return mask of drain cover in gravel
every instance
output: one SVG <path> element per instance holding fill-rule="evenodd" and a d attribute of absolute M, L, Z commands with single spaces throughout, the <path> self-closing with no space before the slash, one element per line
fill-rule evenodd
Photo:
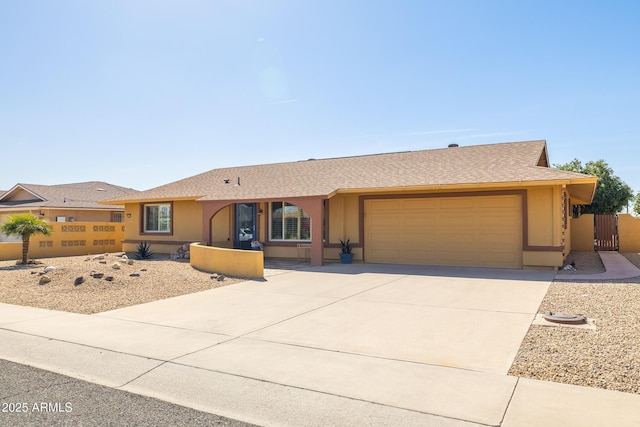
<path fill-rule="evenodd" d="M 543 316 L 545 320 L 556 323 L 567 324 L 583 324 L 587 322 L 587 320 L 585 316 L 578 314 L 560 313 L 556 313 L 549 311 Z"/>

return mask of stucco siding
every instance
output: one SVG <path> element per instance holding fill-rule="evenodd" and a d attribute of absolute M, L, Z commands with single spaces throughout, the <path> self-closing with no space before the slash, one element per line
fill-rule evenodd
<path fill-rule="evenodd" d="M 618 219 L 620 252 L 631 252 L 640 253 L 640 218 L 632 216 L 628 214 L 619 214 Z"/>

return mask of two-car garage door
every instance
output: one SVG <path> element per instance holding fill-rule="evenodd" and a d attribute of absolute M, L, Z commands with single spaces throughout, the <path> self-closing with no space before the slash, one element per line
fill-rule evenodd
<path fill-rule="evenodd" d="M 522 203 L 520 195 L 497 195 L 493 196 L 480 196 L 411 198 L 367 199 L 364 204 L 365 226 L 364 252 L 365 262 L 445 265 L 480 266 L 522 268 Z"/>

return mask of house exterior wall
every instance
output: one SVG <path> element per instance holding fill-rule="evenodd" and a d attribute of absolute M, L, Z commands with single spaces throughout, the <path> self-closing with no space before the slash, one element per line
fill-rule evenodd
<path fill-rule="evenodd" d="M 627 214 L 618 214 L 618 221 L 619 243 L 619 252 L 629 252 L 640 253 L 640 218 Z"/>
<path fill-rule="evenodd" d="M 232 248 L 233 244 L 234 231 L 233 230 L 233 206 L 227 206 L 217 213 L 212 219 L 211 229 L 212 235 L 211 239 L 213 247 L 214 246 L 225 248 Z"/>
<path fill-rule="evenodd" d="M 111 222 L 74 222 L 72 223 L 50 223 L 53 229 L 51 236 L 35 235 L 30 238 L 29 258 L 44 258 L 96 254 L 122 251 L 122 241 L 125 233 L 123 224 Z M 18 242 L 8 242 L 0 243 L 0 260 L 20 259 L 22 250 L 22 241 Z"/>
<path fill-rule="evenodd" d="M 576 241 L 571 241 L 573 222 L 563 231 L 563 188 L 559 185 L 555 187 L 517 187 L 494 189 L 490 191 L 469 190 L 459 191 L 468 195 L 481 196 L 499 192 L 519 195 L 523 201 L 522 227 L 523 233 L 521 258 L 523 268 L 541 268 L 554 269 L 561 266 L 566 252 Z M 203 209 L 201 203 L 194 201 L 174 201 L 173 206 L 173 234 L 141 233 L 141 221 L 142 205 L 138 203 L 126 204 L 125 211 L 126 236 L 123 251 L 134 251 L 139 241 L 149 241 L 155 253 L 169 253 L 175 251 L 178 245 L 188 242 L 201 242 L 204 237 L 202 233 L 207 223 L 202 221 Z M 336 194 L 326 201 L 324 239 L 322 253 L 325 260 L 339 260 L 340 239 L 349 239 L 354 246 L 354 261 L 363 260 L 364 218 L 362 198 L 372 193 L 353 193 Z M 268 238 L 268 202 L 259 202 L 258 207 L 258 238 L 264 245 L 264 256 L 276 258 L 288 258 L 309 257 L 309 250 L 300 252 L 297 247 L 297 242 L 270 242 Z M 210 220 L 211 241 L 215 246 L 227 248 L 231 247 L 234 239 L 234 210 L 232 205 L 222 207 Z M 447 193 L 435 191 L 409 193 L 405 191 L 375 193 L 392 197 L 423 196 L 436 197 Z M 312 224 L 319 219 L 312 217 Z"/>
<path fill-rule="evenodd" d="M 112 212 L 116 212 L 118 211 L 104 210 L 79 210 L 67 209 L 63 210 L 43 209 L 39 211 L 45 213 L 44 218 L 50 222 L 57 222 L 57 217 L 64 217 L 68 223 L 72 217 L 75 222 L 112 222 Z"/>
<path fill-rule="evenodd" d="M 168 233 L 143 233 L 143 204 L 139 203 L 125 204 L 125 216 L 124 220 L 126 232 L 125 238 L 122 245 L 122 250 L 128 252 L 135 252 L 137 245 L 141 242 L 145 241 L 150 243 L 152 252 L 169 254 L 177 250 L 177 247 L 185 243 L 200 242 L 201 238 L 201 222 L 202 212 L 201 205 L 194 201 L 174 201 L 172 204 L 172 212 L 171 216 L 172 224 L 172 232 Z"/>
<path fill-rule="evenodd" d="M 560 243 L 555 241 L 554 236 L 555 227 L 554 216 L 554 193 L 553 188 L 548 188 L 532 189 L 528 189 L 528 221 L 529 245 L 534 246 L 553 246 Z"/>
<path fill-rule="evenodd" d="M 571 218 L 570 222 L 571 224 L 571 249 L 575 251 L 590 252 L 594 251 L 594 214 L 584 214 L 577 218 Z"/>

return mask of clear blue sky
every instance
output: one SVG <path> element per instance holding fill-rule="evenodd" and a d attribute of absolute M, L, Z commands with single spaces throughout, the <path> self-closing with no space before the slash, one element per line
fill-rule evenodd
<path fill-rule="evenodd" d="M 604 158 L 637 193 L 640 189 L 640 1 L 579 1 L 515 0 L 511 1 L 239 0 L 152 0 L 9 0 L 0 2 L 0 189 L 6 190 L 18 182 L 48 184 L 101 180 L 143 190 L 219 167 L 443 147 L 453 142 L 463 145 L 546 139 L 552 163 L 565 163 L 576 157 L 584 162 Z"/>

